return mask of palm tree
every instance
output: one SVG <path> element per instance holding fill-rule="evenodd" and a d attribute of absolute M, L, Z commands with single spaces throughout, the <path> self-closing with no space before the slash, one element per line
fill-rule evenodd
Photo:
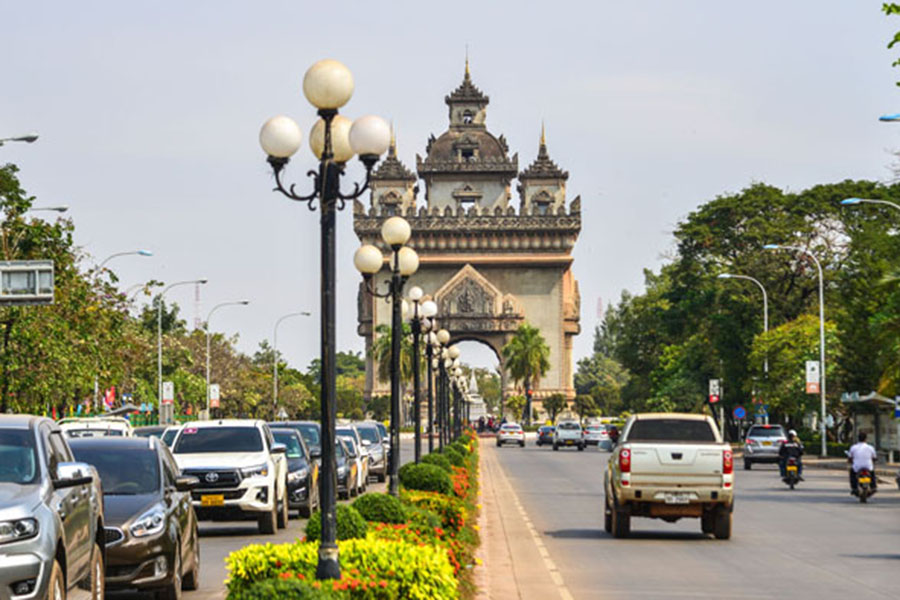
<path fill-rule="evenodd" d="M 502 353 L 506 367 L 516 383 L 523 381 L 526 393 L 526 400 L 523 415 L 523 423 L 529 423 L 531 414 L 532 383 L 534 379 L 539 379 L 546 374 L 550 366 L 549 359 L 550 349 L 541 334 L 539 329 L 525 323 L 520 325 L 513 337 L 502 349 Z"/>
<path fill-rule="evenodd" d="M 377 364 L 375 373 L 379 381 L 385 383 L 390 381 L 391 346 L 392 334 L 391 326 L 382 323 L 375 328 L 376 339 L 372 347 L 372 356 Z M 406 416 L 405 404 L 402 400 L 407 394 L 412 381 L 413 371 L 413 348 L 411 326 L 407 323 L 402 323 L 403 335 L 401 340 L 400 363 L 401 406 L 404 412 L 403 421 L 407 421 Z M 425 370 L 424 356 L 420 356 L 420 373 Z"/>

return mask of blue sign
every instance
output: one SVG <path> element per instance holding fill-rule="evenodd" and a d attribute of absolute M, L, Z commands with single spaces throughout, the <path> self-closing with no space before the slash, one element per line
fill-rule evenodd
<path fill-rule="evenodd" d="M 733 417 L 738 420 L 743 420 L 746 416 L 746 409 L 742 406 L 736 406 L 733 410 Z"/>
<path fill-rule="evenodd" d="M 766 404 L 760 404 L 757 408 L 756 415 L 760 417 L 764 417 L 768 416 L 768 405 Z"/>

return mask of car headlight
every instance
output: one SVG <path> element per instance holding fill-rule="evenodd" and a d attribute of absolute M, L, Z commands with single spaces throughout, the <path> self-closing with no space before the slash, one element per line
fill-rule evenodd
<path fill-rule="evenodd" d="M 242 477 L 254 477 L 259 476 L 266 477 L 268 474 L 269 468 L 268 464 L 262 464 L 255 466 L 241 469 Z"/>
<path fill-rule="evenodd" d="M 28 539 L 37 536 L 39 529 L 37 520 L 32 518 L 22 519 L 0 522 L 0 544 Z"/>
<path fill-rule="evenodd" d="M 338 476 L 343 477 L 347 472 L 347 467 L 345 466 L 341 466 L 337 468 L 337 472 Z"/>
<path fill-rule="evenodd" d="M 135 520 L 129 529 L 132 536 L 137 537 L 144 537 L 160 533 L 164 529 L 165 523 L 165 512 L 161 507 L 156 506 L 143 514 Z"/>
<path fill-rule="evenodd" d="M 304 480 L 308 477 L 309 471 L 305 468 L 289 473 L 288 477 L 288 481 L 295 482 L 299 480 Z"/>

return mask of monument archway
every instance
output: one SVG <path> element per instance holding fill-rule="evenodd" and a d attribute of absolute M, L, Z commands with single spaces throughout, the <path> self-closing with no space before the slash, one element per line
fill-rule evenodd
<path fill-rule="evenodd" d="M 542 129 L 536 160 L 519 173 L 517 154 L 510 156 L 506 138 L 489 133 L 484 122 L 489 98 L 473 85 L 467 64 L 463 83 L 445 98 L 450 118 L 448 131 L 427 141 L 425 159 L 417 155 L 415 175 L 398 159 L 394 140 L 387 155 L 371 176 L 369 206 L 354 202 L 354 230 L 361 243 L 376 244 L 388 256 L 390 251 L 380 239 L 381 224 L 393 214 L 408 219 L 413 233 L 409 244 L 420 255 L 420 268 L 406 284 L 419 286 L 438 303 L 437 324 L 450 332 L 452 341 L 474 340 L 491 347 L 500 361 L 504 395 L 513 389 L 503 365 L 501 350 L 523 322 L 539 328 L 550 349 L 550 370 L 534 386 L 535 409 L 541 410 L 541 399 L 557 392 L 574 399 L 572 352 L 573 337 L 580 332 L 580 297 L 572 269 L 572 251 L 581 229 L 581 199 L 567 201 L 565 186 L 568 175 L 550 159 Z M 366 395 L 385 393 L 388 386 L 376 380 L 370 352 L 377 325 L 390 323 L 390 306 L 386 301 L 366 295 L 361 285 L 359 298 L 358 333 L 366 339 L 367 371 Z M 389 275 L 385 269 L 373 281 L 381 289 Z M 418 203 L 419 178 L 425 183 L 425 203 Z M 517 180 L 518 206 L 512 205 L 512 182 Z"/>

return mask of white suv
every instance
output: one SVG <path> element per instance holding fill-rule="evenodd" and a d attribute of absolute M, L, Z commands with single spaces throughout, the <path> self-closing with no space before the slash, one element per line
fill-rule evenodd
<path fill-rule="evenodd" d="M 107 416 L 97 417 L 72 417 L 59 420 L 58 425 L 67 438 L 98 437 L 110 436 L 119 437 L 133 437 L 133 427 L 127 419 L 121 417 Z"/>
<path fill-rule="evenodd" d="M 200 484 L 191 491 L 193 504 L 199 520 L 238 520 L 252 518 L 258 519 L 260 533 L 271 534 L 287 525 L 289 505 L 287 494 L 287 463 L 284 446 L 275 442 L 267 425 L 262 420 L 217 420 L 188 423 L 183 426 L 175 439 L 172 450 L 176 461 L 183 474 L 198 477 Z"/>

